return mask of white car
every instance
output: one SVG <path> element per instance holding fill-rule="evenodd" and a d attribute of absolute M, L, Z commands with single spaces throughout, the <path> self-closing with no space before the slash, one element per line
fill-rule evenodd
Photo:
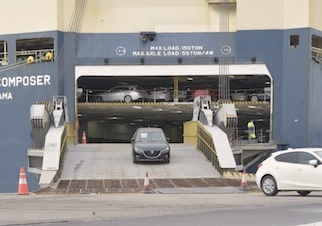
<path fill-rule="evenodd" d="M 166 101 L 164 102 L 169 102 L 171 98 L 171 92 L 167 89 L 169 88 L 163 87 L 156 87 L 150 92 L 149 93 L 149 100 L 152 101 L 157 102 L 162 101 L 160 102 Z"/>
<path fill-rule="evenodd" d="M 271 97 L 271 88 L 269 87 L 265 87 L 264 90 L 264 92 L 254 93 L 253 92 L 250 96 L 250 100 L 254 102 L 259 101 L 270 101 Z"/>
<path fill-rule="evenodd" d="M 123 102 L 123 101 L 127 103 L 134 101 L 142 101 L 147 100 L 148 96 L 148 93 L 140 87 L 139 86 L 129 85 L 121 85 L 113 87 L 112 88 L 106 91 L 95 94 L 95 101 L 97 102 L 101 102 L 105 101 L 110 102 L 115 102 L 115 101 L 119 102 Z"/>
<path fill-rule="evenodd" d="M 259 164 L 256 174 L 256 182 L 258 187 L 260 187 L 264 194 L 268 196 L 275 196 L 280 191 L 296 191 L 303 196 L 307 195 L 313 191 L 322 191 L 322 148 L 298 148 L 296 149 L 289 149 L 272 153 L 271 156 Z"/>

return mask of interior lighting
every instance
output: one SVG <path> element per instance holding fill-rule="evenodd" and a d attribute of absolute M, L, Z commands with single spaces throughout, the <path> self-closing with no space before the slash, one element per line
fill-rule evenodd
<path fill-rule="evenodd" d="M 143 107 L 139 106 L 133 106 L 134 109 L 141 109 Z"/>
<path fill-rule="evenodd" d="M 247 107 L 251 109 L 256 109 L 256 106 L 250 105 Z"/>

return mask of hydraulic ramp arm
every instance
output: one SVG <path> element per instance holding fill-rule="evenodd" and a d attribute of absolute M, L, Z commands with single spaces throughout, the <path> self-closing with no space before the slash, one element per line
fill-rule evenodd
<path fill-rule="evenodd" d="M 53 99 L 53 106 L 52 110 L 47 104 L 35 104 L 30 107 L 30 119 L 32 130 L 31 135 L 34 143 L 32 148 L 28 149 L 28 159 L 29 164 L 28 171 L 37 175 L 39 179 L 39 185 L 41 188 L 50 186 L 54 181 L 58 175 L 60 165 L 60 161 L 63 152 L 66 148 L 66 122 L 68 122 L 67 101 L 66 97 L 62 96 L 55 96 Z"/>
<path fill-rule="evenodd" d="M 211 100 L 211 96 L 199 96 L 194 99 L 193 117 L 192 121 L 199 121 L 203 126 L 206 131 L 211 135 L 218 160 L 221 168 L 235 168 L 236 164 L 229 140 L 229 135 L 233 134 L 234 129 L 233 128 L 237 126 L 237 115 L 233 104 L 222 104 L 216 112 L 212 107 Z"/>

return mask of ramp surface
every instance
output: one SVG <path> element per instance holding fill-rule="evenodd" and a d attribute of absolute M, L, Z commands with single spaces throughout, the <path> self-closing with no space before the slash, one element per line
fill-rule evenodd
<path fill-rule="evenodd" d="M 60 180 L 79 180 L 102 179 L 140 179 L 144 178 L 146 172 L 148 172 L 149 177 L 154 179 L 163 178 L 219 178 L 220 174 L 216 170 L 203 154 L 194 147 L 182 144 L 170 144 L 171 150 L 171 159 L 169 164 L 157 163 L 140 163 L 134 164 L 132 161 L 131 144 L 78 144 L 78 145 L 70 147 L 65 154 L 63 169 Z"/>

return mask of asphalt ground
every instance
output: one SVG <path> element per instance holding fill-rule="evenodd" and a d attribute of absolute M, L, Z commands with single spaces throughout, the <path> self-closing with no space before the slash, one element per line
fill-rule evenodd
<path fill-rule="evenodd" d="M 218 187 L 215 193 L 216 188 L 212 188 L 212 193 L 204 193 L 202 188 L 200 188 L 198 193 L 190 192 L 171 194 L 114 193 L 112 194 L 33 194 L 28 195 L 6 194 L 0 194 L 0 225 L 43 225 L 56 223 L 55 225 L 65 224 L 69 222 L 82 222 L 136 218 L 141 217 L 147 217 L 186 214 L 209 211 L 223 211 L 230 212 L 237 209 L 247 210 L 261 208 L 268 206 L 302 205 L 307 204 L 320 204 L 322 193 L 315 192 L 305 197 L 300 196 L 295 192 L 286 192 L 278 194 L 276 197 L 268 197 L 260 192 L 241 191 L 234 187 Z M 251 217 L 250 211 L 245 217 Z"/>

